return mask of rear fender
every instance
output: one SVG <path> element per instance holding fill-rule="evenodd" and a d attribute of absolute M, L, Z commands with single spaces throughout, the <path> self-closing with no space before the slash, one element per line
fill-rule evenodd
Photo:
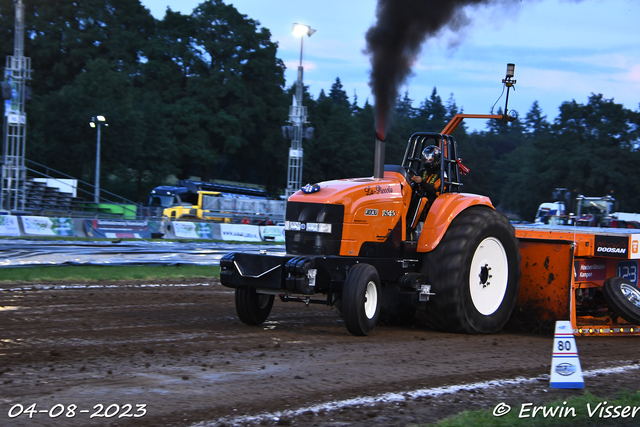
<path fill-rule="evenodd" d="M 486 206 L 494 208 L 488 197 L 471 194 L 461 193 L 448 193 L 438 196 L 430 208 L 418 241 L 417 252 L 428 252 L 433 250 L 440 242 L 452 221 L 463 211 L 473 206 Z"/>

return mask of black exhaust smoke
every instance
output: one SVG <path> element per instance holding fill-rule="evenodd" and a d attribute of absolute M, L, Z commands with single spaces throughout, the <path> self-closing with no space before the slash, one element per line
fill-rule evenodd
<path fill-rule="evenodd" d="M 463 10 L 465 6 L 489 4 L 518 4 L 520 0 L 378 0 L 376 11 L 377 23 L 367 31 L 365 53 L 369 54 L 372 67 L 369 85 L 375 98 L 376 132 L 379 140 L 384 141 L 399 88 L 411 74 L 411 65 L 418 57 L 422 44 L 427 37 L 434 37 L 445 27 L 457 32 L 471 22 Z"/>

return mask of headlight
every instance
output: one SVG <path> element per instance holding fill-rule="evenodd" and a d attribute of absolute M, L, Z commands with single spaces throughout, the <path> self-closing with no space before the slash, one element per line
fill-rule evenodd
<path fill-rule="evenodd" d="M 307 223 L 306 227 L 307 231 L 311 232 L 330 233 L 331 233 L 332 228 L 332 224 L 320 223 Z"/>
<path fill-rule="evenodd" d="M 285 230 L 300 231 L 302 228 L 302 223 L 300 222 L 289 221 L 285 221 Z"/>
<path fill-rule="evenodd" d="M 325 223 L 306 223 L 290 221 L 285 221 L 285 230 L 290 231 L 301 231 L 305 230 L 309 232 L 331 233 L 332 229 L 332 225 Z"/>
<path fill-rule="evenodd" d="M 331 233 L 332 231 L 332 225 L 330 224 L 325 224 L 321 223 L 317 225 L 319 225 L 318 232 L 325 233 Z"/>

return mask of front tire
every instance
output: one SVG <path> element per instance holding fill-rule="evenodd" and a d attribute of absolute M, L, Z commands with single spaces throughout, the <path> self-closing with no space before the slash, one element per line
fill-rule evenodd
<path fill-rule="evenodd" d="M 518 292 L 520 273 L 520 259 L 519 246 L 513 228 L 505 216 L 491 208 L 478 206 L 469 208 L 458 215 L 451 223 L 442 240 L 436 248 L 425 256 L 423 271 L 434 295 L 427 303 L 427 318 L 433 327 L 442 331 L 474 334 L 481 333 L 494 333 L 502 329 L 509 318 L 514 307 Z"/>
<path fill-rule="evenodd" d="M 235 302 L 237 315 L 243 323 L 252 326 L 256 326 L 262 324 L 268 317 L 271 311 L 274 301 L 274 296 L 270 295 L 258 294 L 254 288 L 247 288 L 243 287 L 235 289 Z"/>
<path fill-rule="evenodd" d="M 376 269 L 372 265 L 366 264 L 357 264 L 350 269 L 344 284 L 342 299 L 342 312 L 347 329 L 352 334 L 356 336 L 365 336 L 370 334 L 378 322 L 380 314 L 380 303 L 381 289 L 379 277 Z"/>
<path fill-rule="evenodd" d="M 640 289 L 627 280 L 620 277 L 613 277 L 606 280 L 603 284 L 602 288 L 604 297 L 614 312 L 631 324 L 640 325 Z"/>

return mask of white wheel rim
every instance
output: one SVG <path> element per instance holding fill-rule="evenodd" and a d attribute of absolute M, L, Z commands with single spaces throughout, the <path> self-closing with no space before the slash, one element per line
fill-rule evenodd
<path fill-rule="evenodd" d="M 364 305 L 365 313 L 368 319 L 372 319 L 374 317 L 377 307 L 378 301 L 377 289 L 376 285 L 373 281 L 369 281 L 366 287 L 365 296 L 365 301 Z"/>
<path fill-rule="evenodd" d="M 508 260 L 506 252 L 501 242 L 492 236 L 483 240 L 477 248 L 474 254 L 471 265 L 469 280 L 471 299 L 476 309 L 483 315 L 487 316 L 493 314 L 500 306 L 506 293 L 508 282 Z"/>
<path fill-rule="evenodd" d="M 621 291 L 624 295 L 631 303 L 640 308 L 640 290 L 625 283 L 620 286 Z"/>

